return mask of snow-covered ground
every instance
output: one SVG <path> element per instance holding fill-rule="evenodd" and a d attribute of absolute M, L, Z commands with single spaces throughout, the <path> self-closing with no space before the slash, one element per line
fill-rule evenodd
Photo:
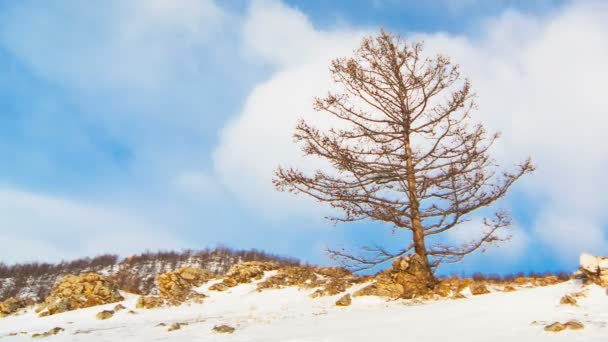
<path fill-rule="evenodd" d="M 181 306 L 149 310 L 135 309 L 136 296 L 126 294 L 123 304 L 127 309 L 118 312 L 108 320 L 97 320 L 95 316 L 99 311 L 113 308 L 115 304 L 95 307 L 40 318 L 31 310 L 19 315 L 0 319 L 0 341 L 30 341 L 32 333 L 45 332 L 55 327 L 65 328 L 63 332 L 43 339 L 51 341 L 262 341 L 310 342 L 357 341 L 373 342 L 380 341 L 442 341 L 459 342 L 567 341 L 608 342 L 608 297 L 606 290 L 594 285 L 586 287 L 587 296 L 579 299 L 578 306 L 559 305 L 560 298 L 565 294 L 581 291 L 581 286 L 573 281 L 556 285 L 522 290 L 508 293 L 497 292 L 458 300 L 442 300 L 419 303 L 398 300 L 392 301 L 376 297 L 355 297 L 350 307 L 337 307 L 334 303 L 342 295 L 312 299 L 308 296 L 313 290 L 302 290 L 294 287 L 257 292 L 255 284 L 240 285 L 225 292 L 206 291 L 207 285 L 198 290 L 210 296 L 201 304 L 185 304 Z M 557 333 L 545 332 L 542 327 L 555 321 L 565 322 L 572 319 L 578 320 L 586 326 L 583 330 L 568 330 Z M 225 323 L 236 328 L 233 334 L 214 333 L 211 328 Z M 178 330 L 169 332 L 167 328 L 173 322 L 189 323 Z M 354 292 L 363 285 L 358 285 L 348 292 Z M 28 332 L 22 335 L 8 336 L 20 332 Z M 133 308 L 137 314 L 127 313 Z M 156 326 L 162 322 L 167 326 Z"/>

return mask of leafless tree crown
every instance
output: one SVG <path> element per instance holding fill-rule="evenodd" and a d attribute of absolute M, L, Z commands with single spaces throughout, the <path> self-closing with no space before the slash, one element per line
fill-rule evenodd
<path fill-rule="evenodd" d="M 306 155 L 320 157 L 332 163 L 332 170 L 319 170 L 310 176 L 295 168 L 277 168 L 273 183 L 280 190 L 306 194 L 337 209 L 342 214 L 329 218 L 337 222 L 348 222 L 368 219 L 384 222 L 395 228 L 411 231 L 412 239 L 398 252 L 390 252 L 381 247 L 365 247 L 360 254 L 341 250 L 330 250 L 331 255 L 339 259 L 345 266 L 358 270 L 372 267 L 396 257 L 413 252 L 425 258 L 430 269 L 442 262 L 454 262 L 492 242 L 503 239 L 496 233 L 510 224 L 509 214 L 499 210 L 483 221 L 484 228 L 477 238 L 462 245 L 433 244 L 433 236 L 443 233 L 470 219 L 470 214 L 478 209 L 486 207 L 502 197 L 516 180 L 534 169 L 530 159 L 517 165 L 513 171 L 500 171 L 488 152 L 499 134 L 489 134 L 482 125 L 471 122 L 470 113 L 476 107 L 470 81 L 462 78 L 458 67 L 445 56 L 424 57 L 421 43 L 412 43 L 383 31 L 378 36 L 365 38 L 352 57 L 335 59 L 331 64 L 330 71 L 338 90 L 314 101 L 314 109 L 341 121 L 340 128 L 320 130 L 303 120 L 299 121 L 294 136 Z"/>

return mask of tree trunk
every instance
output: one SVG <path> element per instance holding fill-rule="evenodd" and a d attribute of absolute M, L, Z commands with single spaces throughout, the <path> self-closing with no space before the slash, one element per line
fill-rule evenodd
<path fill-rule="evenodd" d="M 411 145 L 410 142 L 409 135 L 405 134 L 404 139 L 406 161 L 407 179 L 410 204 L 410 213 L 412 224 L 412 228 L 414 247 L 415 252 L 422 260 L 430 278 L 435 279 L 431 269 L 426 248 L 423 228 L 421 223 L 419 207 L 419 202 L 417 193 L 416 178 L 415 171 L 412 159 Z"/>

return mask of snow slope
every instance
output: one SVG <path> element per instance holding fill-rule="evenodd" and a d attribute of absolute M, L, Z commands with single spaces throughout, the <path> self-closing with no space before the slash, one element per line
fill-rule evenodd
<path fill-rule="evenodd" d="M 211 296 L 202 304 L 187 304 L 177 307 L 146 310 L 136 310 L 138 314 L 128 314 L 129 310 L 135 308 L 136 296 L 127 294 L 123 303 L 128 309 L 117 312 L 113 318 L 102 321 L 96 319 L 95 314 L 104 309 L 112 309 L 114 305 L 99 306 L 40 318 L 31 310 L 20 315 L 0 319 L 0 341 L 30 341 L 32 333 L 45 332 L 54 327 L 62 327 L 66 331 L 44 339 L 50 341 L 281 341 L 291 342 L 378 341 L 451 341 L 483 342 L 520 341 L 608 341 L 608 297 L 605 290 L 594 285 L 586 287 L 587 297 L 579 299 L 579 306 L 558 305 L 562 295 L 583 290 L 577 282 L 571 281 L 557 285 L 520 290 L 508 293 L 497 292 L 460 300 L 442 300 L 419 303 L 398 300 L 390 301 L 376 297 L 355 297 L 350 307 L 335 307 L 334 302 L 342 295 L 313 299 L 308 296 L 313 290 L 301 290 L 295 287 L 257 292 L 254 284 L 240 285 L 226 292 L 207 291 L 208 285 L 198 290 Z M 555 321 L 575 319 L 585 323 L 585 330 L 568 330 L 557 333 L 544 332 L 543 327 Z M 227 323 L 237 329 L 233 334 L 212 333 L 213 326 Z M 179 330 L 168 332 L 167 327 L 174 322 L 189 323 Z M 27 335 L 8 336 L 8 333 L 26 331 Z M 349 292 L 354 292 L 363 285 L 352 288 Z M 156 326 L 160 322 L 167 323 L 164 327 Z"/>

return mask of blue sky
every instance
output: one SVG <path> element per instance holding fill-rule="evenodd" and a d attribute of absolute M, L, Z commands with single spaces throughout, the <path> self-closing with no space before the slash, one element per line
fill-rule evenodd
<path fill-rule="evenodd" d="M 256 248 L 325 264 L 324 246 L 356 246 L 379 242 L 397 248 L 405 238 L 378 224 L 332 225 L 322 219 L 327 210 L 307 200 L 275 192 L 269 181 L 277 164 L 315 166 L 302 160 L 290 137 L 296 118 L 311 114 L 311 98 L 328 90 L 327 65 L 332 58 L 348 55 L 364 35 L 376 33 L 380 26 L 425 42 L 427 51 L 447 54 L 461 64 L 479 96 L 479 110 L 474 117 L 504 135 L 495 152 L 498 160 L 507 165 L 531 154 L 538 167 L 536 174 L 521 182 L 500 205 L 512 210 L 515 221 L 511 242 L 441 272 L 505 272 L 573 269 L 581 251 L 607 254 L 607 204 L 608 145 L 603 140 L 608 114 L 603 102 L 603 82 L 608 76 L 608 5 L 601 1 L 438 0 L 434 1 L 308 1 L 118 0 L 86 2 L 81 1 L 2 1 L 0 7 L 0 224 L 4 248 L 0 253 L 0 261 L 56 260 L 109 252 L 125 255 L 149 249 L 202 248 L 223 244 L 238 248 Z M 473 225 L 445 238 L 456 242 L 466 240 L 477 228 Z"/>

